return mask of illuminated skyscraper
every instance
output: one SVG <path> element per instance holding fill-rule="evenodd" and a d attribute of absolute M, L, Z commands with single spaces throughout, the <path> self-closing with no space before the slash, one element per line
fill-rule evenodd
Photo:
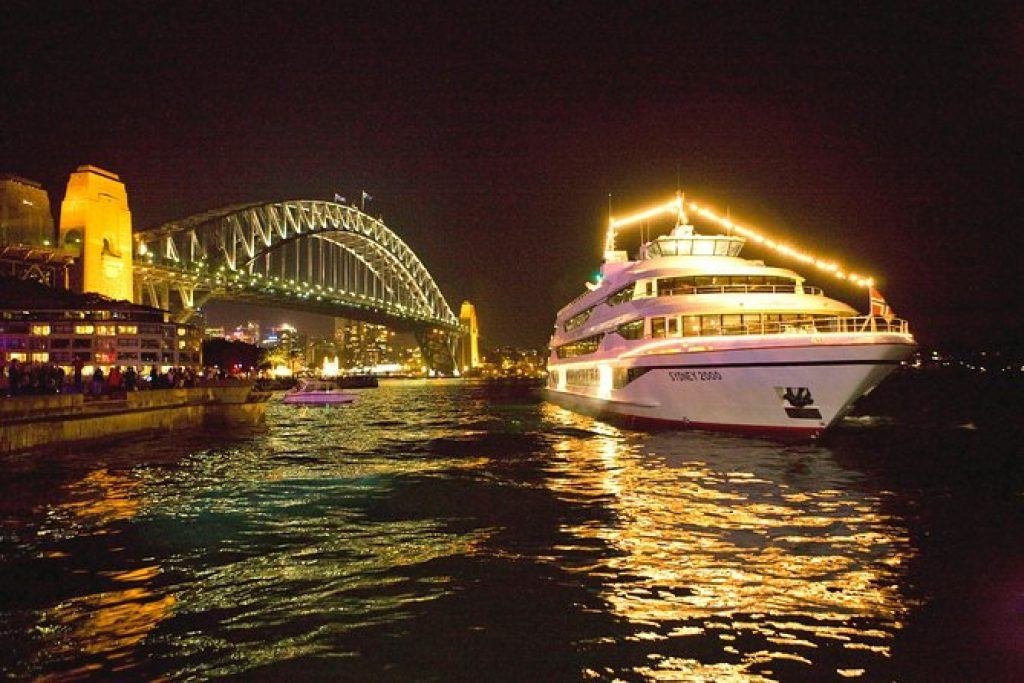
<path fill-rule="evenodd" d="M 343 326 L 339 318 L 336 322 L 336 336 L 341 327 L 342 344 L 340 351 L 342 368 L 366 368 L 397 361 L 393 345 L 395 332 L 384 326 L 358 321 L 345 321 Z"/>

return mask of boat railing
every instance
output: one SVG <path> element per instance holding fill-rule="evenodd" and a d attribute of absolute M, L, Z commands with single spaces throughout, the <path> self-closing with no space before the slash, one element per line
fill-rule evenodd
<path fill-rule="evenodd" d="M 795 293 L 796 289 L 795 284 L 779 285 L 757 284 L 724 284 L 722 285 L 683 285 L 668 289 L 659 289 L 659 296 L 671 296 L 695 294 L 738 293 Z M 809 293 L 809 287 L 804 287 L 804 292 Z M 822 290 L 818 290 L 819 295 Z"/>
<path fill-rule="evenodd" d="M 740 325 L 722 326 L 715 331 L 702 329 L 702 336 L 753 335 L 788 334 L 870 333 L 888 333 L 909 334 L 909 323 L 905 320 L 896 318 L 888 319 L 877 316 L 845 316 L 811 318 L 782 321 L 766 321 L 760 324 L 744 323 Z"/>
<path fill-rule="evenodd" d="M 684 336 L 691 338 L 721 336 L 799 334 L 817 335 L 825 334 L 876 333 L 888 333 L 909 334 L 909 324 L 906 320 L 894 318 L 889 320 L 876 316 L 832 316 L 828 317 L 804 318 L 779 321 L 763 321 L 759 323 L 745 323 L 712 327 L 701 326 L 700 334 L 687 335 L 683 334 L 666 335 L 652 338 L 663 338 Z"/>

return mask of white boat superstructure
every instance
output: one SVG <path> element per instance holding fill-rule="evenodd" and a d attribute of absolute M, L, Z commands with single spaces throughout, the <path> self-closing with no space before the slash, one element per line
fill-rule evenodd
<path fill-rule="evenodd" d="M 339 387 L 337 382 L 331 380 L 301 379 L 297 385 L 286 393 L 282 400 L 285 404 L 312 405 L 341 405 L 351 403 L 357 398 L 356 394 L 344 391 Z"/>
<path fill-rule="evenodd" d="M 912 353 L 916 345 L 906 322 L 887 315 L 860 315 L 854 308 L 811 286 L 796 272 L 739 257 L 746 240 L 738 235 L 701 235 L 688 224 L 680 197 L 677 223 L 671 233 L 641 245 L 636 261 L 614 248 L 614 233 L 611 228 L 600 282 L 559 311 L 550 343 L 548 397 L 556 402 L 581 411 L 625 418 L 631 423 L 758 432 L 782 432 L 813 436 L 823 432 Z"/>

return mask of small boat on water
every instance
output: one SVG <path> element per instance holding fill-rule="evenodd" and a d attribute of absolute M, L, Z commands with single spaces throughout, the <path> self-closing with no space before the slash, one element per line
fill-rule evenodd
<path fill-rule="evenodd" d="M 356 399 L 357 395 L 343 390 L 335 380 L 302 379 L 294 388 L 287 392 L 282 400 L 285 404 L 308 405 L 341 405 L 351 403 Z"/>

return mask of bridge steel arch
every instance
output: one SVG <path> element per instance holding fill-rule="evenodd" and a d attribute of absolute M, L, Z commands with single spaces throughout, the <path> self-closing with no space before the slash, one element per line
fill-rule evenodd
<path fill-rule="evenodd" d="M 136 301 L 174 311 L 178 321 L 186 321 L 200 305 L 213 297 L 290 308 L 367 321 L 415 332 L 429 366 L 446 371 L 454 368 L 455 345 L 463 329 L 431 275 L 412 249 L 385 224 L 348 205 L 325 201 L 300 200 L 225 207 L 134 233 Z"/>

